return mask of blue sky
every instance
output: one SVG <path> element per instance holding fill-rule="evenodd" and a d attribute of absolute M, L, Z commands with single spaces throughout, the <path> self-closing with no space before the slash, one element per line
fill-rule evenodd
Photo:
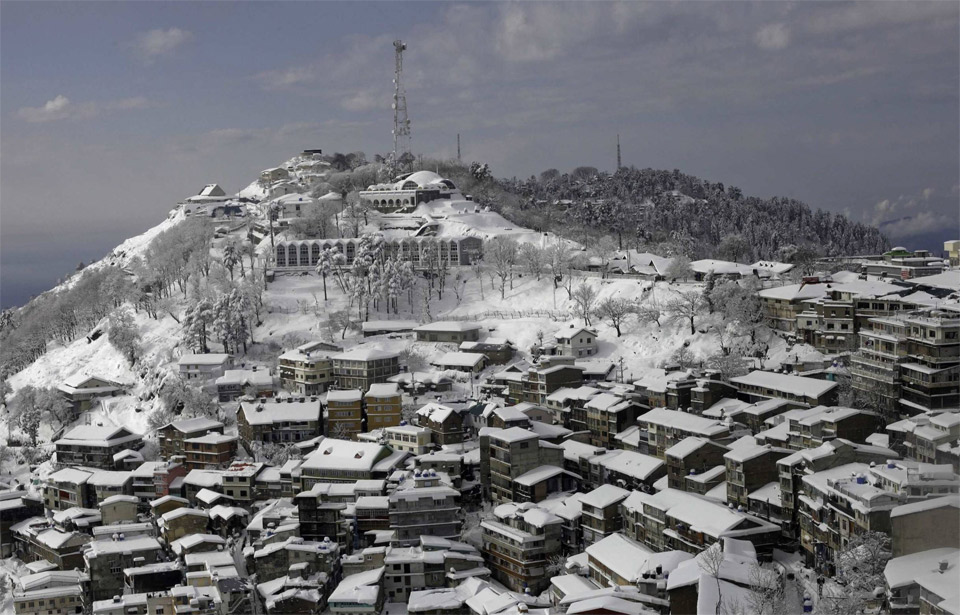
<path fill-rule="evenodd" d="M 1 2 L 0 19 L 0 301 L 5 307 L 47 288 L 79 261 L 99 258 L 126 237 L 157 223 L 177 201 L 215 180 L 232 192 L 306 146 L 335 151 L 385 152 L 390 148 L 392 40 L 402 38 L 409 46 L 405 62 L 414 151 L 428 155 L 453 156 L 457 131 L 462 133 L 465 159 L 488 162 L 498 176 L 526 176 L 553 167 L 565 170 L 585 164 L 612 169 L 616 134 L 620 133 L 626 165 L 675 168 L 761 196 L 784 195 L 873 224 L 905 218 L 904 224 L 884 227 L 908 246 L 960 235 L 958 207 L 960 47 L 957 3 L 493 3 L 392 2 L 388 3 L 250 2 L 237 3 Z"/>

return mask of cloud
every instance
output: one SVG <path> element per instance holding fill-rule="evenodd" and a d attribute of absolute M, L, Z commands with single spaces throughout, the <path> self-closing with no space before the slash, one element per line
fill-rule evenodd
<path fill-rule="evenodd" d="M 762 49 L 775 50 L 785 49 L 790 43 L 791 37 L 789 28 L 784 23 L 773 23 L 765 26 L 758 30 L 754 38 L 756 45 Z"/>
<path fill-rule="evenodd" d="M 384 98 L 371 90 L 357 92 L 351 96 L 343 98 L 340 103 L 342 108 L 349 111 L 366 111 L 378 108 L 387 108 Z"/>
<path fill-rule="evenodd" d="M 105 111 L 123 111 L 144 109 L 155 105 L 143 97 L 136 97 L 117 100 L 113 101 L 74 103 L 67 97 L 61 94 L 39 107 L 25 107 L 18 109 L 17 116 L 29 123 L 42 123 L 61 120 L 71 119 L 75 120 L 92 118 Z"/>
<path fill-rule="evenodd" d="M 258 82 L 263 89 L 268 90 L 274 90 L 287 89 L 296 86 L 311 84 L 317 81 L 318 75 L 317 71 L 314 67 L 306 66 L 296 66 L 283 69 L 271 70 L 261 72 L 254 76 L 254 80 Z"/>
<path fill-rule="evenodd" d="M 931 187 L 927 187 L 912 195 L 900 195 L 895 198 L 883 199 L 875 204 L 872 211 L 867 216 L 868 223 L 879 228 L 885 233 L 892 237 L 906 237 L 938 229 L 952 224 L 956 225 L 956 220 L 951 221 L 950 216 L 940 211 L 936 211 L 936 203 L 930 201 L 937 191 Z"/>
<path fill-rule="evenodd" d="M 133 42 L 133 46 L 137 53 L 149 62 L 163 56 L 168 56 L 193 39 L 193 32 L 173 27 L 166 30 L 162 29 L 155 29 L 140 33 L 136 37 Z"/>

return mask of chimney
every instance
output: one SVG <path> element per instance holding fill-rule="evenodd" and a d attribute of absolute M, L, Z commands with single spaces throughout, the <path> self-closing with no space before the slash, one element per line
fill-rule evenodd
<path fill-rule="evenodd" d="M 939 561 L 939 572 L 942 574 L 947 571 L 947 570 L 949 566 L 948 561 L 947 559 L 943 559 Z"/>

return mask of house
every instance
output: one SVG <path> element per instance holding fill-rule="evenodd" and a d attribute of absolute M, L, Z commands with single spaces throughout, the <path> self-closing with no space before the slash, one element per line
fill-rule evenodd
<path fill-rule="evenodd" d="M 723 455 L 728 451 L 727 447 L 707 439 L 699 437 L 687 437 L 665 451 L 668 481 L 668 487 L 676 489 L 686 491 L 686 478 L 691 475 L 700 475 L 714 468 L 721 467 L 720 475 L 713 485 L 722 481 L 724 473 L 724 460 Z"/>
<path fill-rule="evenodd" d="M 337 615 L 343 614 L 347 615 L 378 614 L 382 612 L 385 601 L 385 593 L 382 588 L 384 568 L 380 567 L 375 569 L 344 577 L 328 598 L 328 605 L 331 612 Z"/>
<path fill-rule="evenodd" d="M 102 377 L 82 374 L 78 373 L 68 378 L 56 388 L 72 406 L 75 417 L 76 416 L 90 409 L 97 399 L 104 397 L 112 397 L 125 394 L 124 387 L 120 384 Z"/>
<path fill-rule="evenodd" d="M 549 366 L 539 366 L 532 367 L 522 374 L 518 382 L 509 382 L 508 400 L 514 403 L 528 402 L 539 405 L 545 406 L 547 397 L 560 388 L 579 388 L 583 383 L 583 367 L 566 364 L 554 364 Z"/>
<path fill-rule="evenodd" d="M 421 536 L 432 536 L 456 541 L 460 539 L 462 522 L 460 518 L 461 510 L 459 503 L 460 493 L 448 486 L 440 484 L 437 472 L 432 469 L 416 473 L 413 480 L 413 488 L 398 489 L 389 496 L 389 508 L 390 528 L 393 532 L 392 545 L 405 547 L 419 544 Z"/>
<path fill-rule="evenodd" d="M 134 433 L 128 429 L 103 420 L 94 424 L 77 426 L 67 432 L 55 442 L 57 463 L 58 467 L 71 466 L 86 466 L 107 469 L 114 468 L 114 455 L 126 449 L 139 450 L 143 445 L 142 435 Z"/>
<path fill-rule="evenodd" d="M 637 588 L 648 589 L 644 587 L 649 580 L 653 580 L 653 596 L 656 597 L 656 582 L 667 578 L 681 563 L 693 559 L 691 554 L 681 551 L 667 551 L 660 553 L 653 552 L 642 544 L 619 533 L 612 533 L 586 548 L 590 579 L 599 587 L 616 588 L 624 590 Z"/>
<path fill-rule="evenodd" d="M 83 548 L 91 539 L 90 535 L 75 531 L 64 532 L 53 527 L 49 520 L 43 517 L 32 517 L 11 526 L 10 531 L 13 538 L 13 555 L 24 562 L 47 561 L 60 570 L 71 570 L 75 568 L 83 569 Z"/>
<path fill-rule="evenodd" d="M 587 493 L 580 499 L 581 509 L 581 523 L 584 543 L 589 546 L 621 530 L 623 525 L 620 509 L 620 503 L 631 493 L 625 489 L 609 484 L 604 484 Z"/>
<path fill-rule="evenodd" d="M 302 398 L 293 398 L 252 401 L 241 401 L 237 413 L 238 432 L 241 438 L 248 442 L 258 441 L 268 443 L 296 443 L 314 438 L 322 434 L 322 407 L 319 400 Z"/>
<path fill-rule="evenodd" d="M 10 490 L 5 490 L 0 493 L 0 557 L 10 557 L 14 549 L 14 539 L 12 528 L 21 522 L 34 517 L 42 517 L 44 513 L 43 502 L 39 499 L 28 495 L 26 491 Z"/>
<path fill-rule="evenodd" d="M 586 426 L 590 433 L 590 443 L 596 446 L 602 446 L 608 448 L 615 448 L 617 434 L 635 424 L 638 414 L 642 411 L 640 405 L 622 396 L 611 393 L 601 393 L 594 396 L 584 404 L 584 408 L 586 416 Z"/>
<path fill-rule="evenodd" d="M 417 321 L 403 320 L 370 320 L 362 323 L 361 328 L 364 337 L 369 337 L 381 335 L 394 335 L 412 332 L 418 325 Z"/>
<path fill-rule="evenodd" d="M 449 352 L 430 362 L 440 370 L 449 370 L 466 372 L 475 376 L 484 370 L 489 364 L 489 360 L 484 354 L 464 352 Z"/>
<path fill-rule="evenodd" d="M 102 522 L 104 526 L 108 526 L 112 524 L 136 522 L 138 518 L 137 514 L 140 500 L 136 496 L 123 494 L 117 494 L 104 499 L 100 502 L 99 507 Z"/>
<path fill-rule="evenodd" d="M 163 514 L 157 522 L 160 531 L 164 539 L 168 543 L 188 535 L 205 533 L 209 522 L 209 516 L 206 511 L 187 507 L 180 507 Z"/>
<path fill-rule="evenodd" d="M 402 397 L 398 383 L 380 383 L 371 385 L 364 397 L 364 403 L 366 415 L 366 431 L 371 431 L 401 425 Z"/>
<path fill-rule="evenodd" d="M 19 615 L 66 615 L 81 612 L 87 607 L 86 594 L 89 588 L 89 577 L 83 572 L 76 570 L 63 571 L 55 570 L 48 570 L 42 572 L 23 575 L 16 579 L 16 586 L 13 593 L 13 612 Z"/>
<path fill-rule="evenodd" d="M 212 432 L 223 433 L 224 427 L 222 422 L 204 417 L 177 420 L 159 428 L 157 432 L 163 457 L 169 459 L 175 456 L 185 454 L 184 440 L 200 437 Z"/>
<path fill-rule="evenodd" d="M 290 174 L 285 168 L 279 167 L 265 169 L 261 172 L 259 181 L 263 184 L 268 184 L 289 178 Z"/>
<path fill-rule="evenodd" d="M 655 408 L 637 418 L 641 431 L 648 434 L 648 453 L 666 460 L 666 450 L 689 437 L 700 437 L 708 440 L 721 441 L 730 438 L 730 426 L 722 422 L 674 410 L 670 410 L 663 408 Z"/>
<path fill-rule="evenodd" d="M 317 483 L 327 482 L 334 483 L 353 483 L 359 480 L 380 479 L 385 478 L 398 467 L 409 454 L 401 451 L 394 451 L 383 445 L 364 442 L 356 442 L 332 438 L 322 438 L 314 451 L 305 456 L 300 467 L 302 490 L 309 490 Z"/>
<path fill-rule="evenodd" d="M 372 384 L 388 382 L 389 378 L 400 373 L 399 360 L 399 354 L 394 352 L 361 346 L 345 352 L 333 355 L 332 360 L 335 381 L 339 389 L 359 389 L 363 392 L 367 391 Z"/>
<path fill-rule="evenodd" d="M 757 444 L 757 445 L 736 446 L 724 454 L 727 498 L 727 503 L 749 509 L 750 503 L 748 496 L 753 492 L 768 484 L 778 482 L 779 478 L 777 462 L 792 453 L 789 449 Z"/>
<path fill-rule="evenodd" d="M 562 330 L 554 335 L 556 347 L 555 352 L 547 353 L 579 358 L 596 355 L 598 350 L 597 335 L 596 330 L 585 327 L 572 327 L 568 330 Z"/>
<path fill-rule="evenodd" d="M 255 367 L 251 369 L 225 370 L 224 375 L 216 379 L 217 394 L 220 402 L 234 401 L 245 394 L 253 397 L 272 397 L 274 393 L 273 379 L 268 370 L 259 370 Z"/>
<path fill-rule="evenodd" d="M 461 413 L 445 405 L 431 402 L 417 410 L 417 419 L 420 426 L 425 427 L 431 431 L 433 443 L 438 447 L 450 444 L 456 444 L 463 441 L 463 417 Z"/>
<path fill-rule="evenodd" d="M 563 448 L 541 441 L 535 432 L 517 427 L 506 429 L 488 428 L 480 430 L 480 455 L 481 483 L 489 498 L 496 503 L 520 501 L 524 499 L 532 499 L 533 494 L 532 489 L 536 482 L 528 480 L 521 484 L 516 483 L 519 478 L 543 466 L 564 468 Z"/>
<path fill-rule="evenodd" d="M 178 361 L 180 377 L 187 381 L 198 380 L 203 381 L 215 379 L 224 375 L 224 371 L 233 367 L 233 361 L 230 355 L 221 353 L 191 354 L 183 354 Z"/>
<path fill-rule="evenodd" d="M 833 405 L 837 402 L 838 388 L 838 383 L 833 381 L 815 379 L 806 377 L 754 370 L 748 375 L 730 378 L 730 382 L 738 388 L 740 398 L 752 402 L 773 398 L 777 398 L 806 404 L 810 406 L 827 405 Z"/>
<path fill-rule="evenodd" d="M 494 337 L 487 337 L 479 341 L 465 341 L 460 343 L 459 350 L 462 353 L 476 353 L 483 354 L 488 360 L 490 364 L 506 364 L 512 359 L 515 352 L 515 349 L 511 343 L 504 338 Z"/>
<path fill-rule="evenodd" d="M 560 552 L 562 518 L 535 504 L 527 502 L 522 504 L 507 503 L 494 507 L 493 518 L 484 519 L 481 523 L 483 545 L 482 552 L 487 566 L 491 571 L 491 576 L 512 591 L 537 595 L 549 588 L 550 576 L 547 571 L 548 560 L 551 554 Z"/>
<path fill-rule="evenodd" d="M 387 427 L 384 431 L 386 437 L 388 446 L 395 450 L 408 452 L 414 455 L 423 455 L 434 449 L 432 442 L 432 431 L 424 427 L 412 425 L 401 422 L 399 426 Z"/>
<path fill-rule="evenodd" d="M 363 432 L 363 393 L 358 389 L 351 389 L 347 390 L 332 390 L 327 395 L 327 425 L 326 432 L 333 437 L 344 439 L 356 439 L 357 434 Z"/>
<path fill-rule="evenodd" d="M 957 613 L 960 595 L 956 578 L 960 568 L 960 549 L 954 546 L 930 549 L 892 558 L 887 563 L 884 569 L 887 602 L 891 613 L 897 614 L 934 613 L 940 614 Z"/>
<path fill-rule="evenodd" d="M 359 192 L 360 200 L 381 212 L 390 213 L 400 211 L 413 211 L 419 204 L 442 198 L 460 197 L 458 189 L 452 181 L 442 177 L 433 171 L 421 170 L 415 172 L 398 175 L 391 183 L 375 184 L 370 186 L 365 190 Z"/>
<path fill-rule="evenodd" d="M 341 348 L 322 342 L 311 342 L 285 352 L 279 356 L 278 361 L 279 374 L 282 388 L 300 395 L 311 396 L 319 395 L 329 389 L 334 382 L 333 363 L 329 354 L 341 352 Z"/>
<path fill-rule="evenodd" d="M 186 456 L 185 463 L 187 470 L 200 469 L 214 469 L 228 466 L 237 454 L 239 436 L 227 435 L 212 431 L 202 436 L 186 439 L 184 443 Z"/>
<path fill-rule="evenodd" d="M 954 495 L 932 498 L 898 506 L 890 512 L 892 554 L 895 558 L 941 547 L 950 547 L 960 550 L 960 496 Z"/>
<path fill-rule="evenodd" d="M 416 333 L 417 341 L 451 343 L 459 344 L 463 342 L 474 342 L 479 340 L 482 325 L 475 323 L 463 321 L 439 321 L 419 326 L 412 330 Z"/>
<path fill-rule="evenodd" d="M 128 538 L 118 534 L 111 539 L 91 541 L 82 555 L 90 578 L 91 596 L 94 600 L 106 600 L 124 593 L 124 581 L 122 573 L 124 569 L 152 564 L 162 561 L 165 555 L 160 543 L 153 536 L 140 536 Z"/>

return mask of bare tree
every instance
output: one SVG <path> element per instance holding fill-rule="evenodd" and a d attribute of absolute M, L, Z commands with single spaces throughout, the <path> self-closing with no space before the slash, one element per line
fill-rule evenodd
<path fill-rule="evenodd" d="M 723 565 L 725 561 L 725 555 L 723 551 L 722 544 L 718 542 L 712 545 L 697 556 L 698 565 L 702 572 L 714 578 L 716 582 L 717 590 L 717 603 L 714 611 L 717 615 L 721 614 L 722 601 L 723 602 L 720 578 Z"/>
<path fill-rule="evenodd" d="M 585 326 L 591 326 L 591 316 L 593 313 L 598 294 L 596 289 L 587 282 L 582 282 L 574 290 L 571 297 L 575 305 L 575 311 L 578 316 L 584 320 Z"/>
<path fill-rule="evenodd" d="M 754 563 L 750 571 L 749 594 L 747 600 L 749 612 L 759 615 L 785 615 L 784 592 L 783 578 L 774 571 L 762 568 L 758 563 Z"/>
<path fill-rule="evenodd" d="M 493 269 L 493 273 L 499 281 L 499 288 L 501 295 L 501 299 L 505 298 L 505 292 L 508 280 L 512 283 L 513 269 L 517 262 L 518 256 L 518 244 L 512 239 L 502 236 L 498 236 L 488 243 L 488 248 L 486 253 L 490 258 Z"/>
<path fill-rule="evenodd" d="M 664 310 L 656 299 L 652 298 L 648 301 L 638 300 L 634 306 L 634 311 L 637 316 L 639 322 L 644 323 L 655 323 L 660 329 Z"/>
<path fill-rule="evenodd" d="M 674 297 L 667 303 L 667 312 L 672 320 L 688 322 L 691 336 L 696 332 L 695 325 L 695 320 L 705 308 L 705 301 L 701 292 L 693 291 L 681 291 L 676 293 Z"/>
<path fill-rule="evenodd" d="M 634 313 L 634 306 L 632 302 L 623 298 L 606 298 L 599 303 L 596 309 L 596 314 L 598 318 L 605 321 L 611 326 L 615 328 L 618 337 L 622 336 L 621 327 L 629 316 Z"/>
<path fill-rule="evenodd" d="M 534 276 L 539 281 L 545 268 L 545 263 L 547 256 L 544 250 L 532 243 L 526 243 L 521 246 L 519 256 L 527 273 Z"/>

